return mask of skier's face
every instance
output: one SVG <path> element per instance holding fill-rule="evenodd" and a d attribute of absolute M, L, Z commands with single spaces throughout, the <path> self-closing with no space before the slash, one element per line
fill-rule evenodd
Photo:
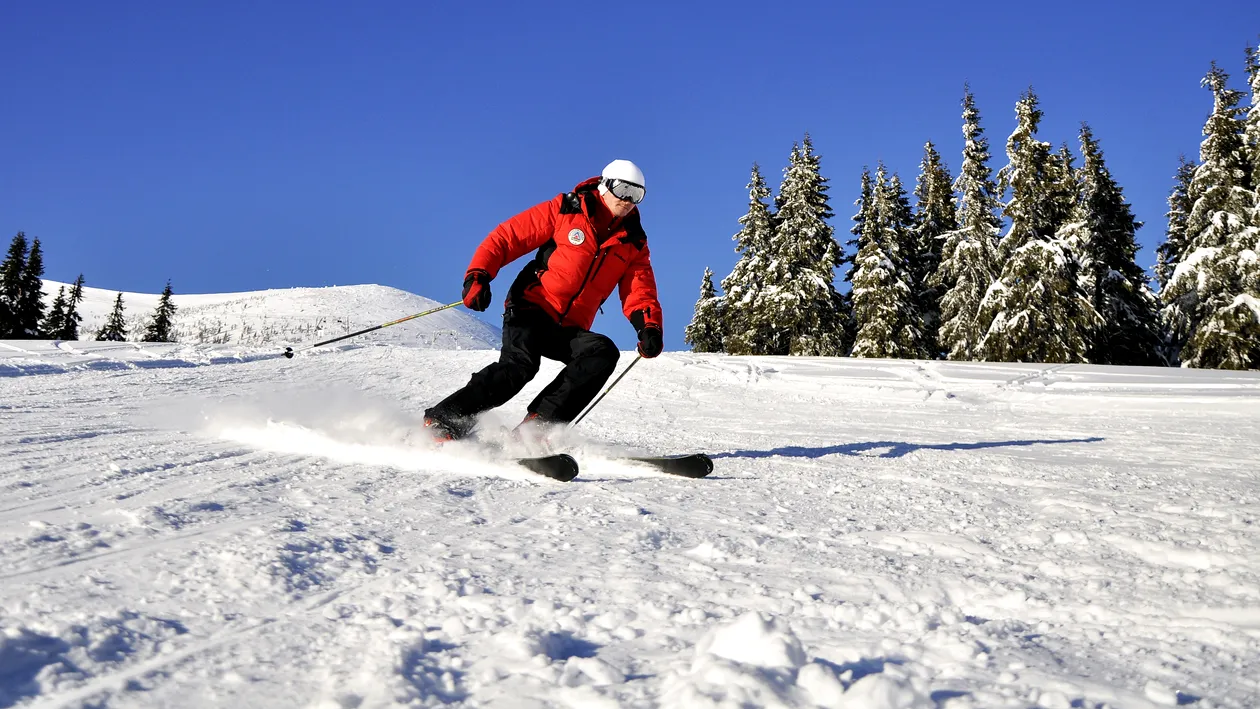
<path fill-rule="evenodd" d="M 610 192 L 602 192 L 601 197 L 606 207 L 618 218 L 626 216 L 635 206 L 634 202 L 620 200 Z"/>

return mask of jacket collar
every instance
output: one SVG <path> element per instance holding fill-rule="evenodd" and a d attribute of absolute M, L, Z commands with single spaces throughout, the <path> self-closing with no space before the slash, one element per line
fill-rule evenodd
<path fill-rule="evenodd" d="M 617 239 L 622 242 L 631 244 L 641 249 L 646 240 L 646 234 L 641 225 L 639 210 L 637 206 L 625 216 L 621 218 L 614 230 L 625 232 Z M 602 179 L 599 175 L 582 181 L 574 188 L 573 193 L 581 198 L 584 211 L 589 220 L 593 217 L 596 209 L 601 209 L 603 205 L 598 205 L 594 202 L 600 199 L 598 187 Z"/>

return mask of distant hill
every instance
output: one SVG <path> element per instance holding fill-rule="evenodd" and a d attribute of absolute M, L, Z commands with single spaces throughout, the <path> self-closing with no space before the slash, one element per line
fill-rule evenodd
<path fill-rule="evenodd" d="M 375 284 L 316 288 L 296 288 L 220 294 L 175 294 L 173 300 L 178 309 L 174 321 L 177 341 L 191 344 L 285 345 L 311 343 L 345 334 L 437 307 L 442 303 L 398 289 Z M 498 348 L 501 336 L 499 331 L 457 308 L 364 335 L 360 341 L 375 341 L 441 349 L 475 349 Z M 86 286 L 79 311 L 83 318 L 80 331 L 80 340 L 93 340 L 112 308 L 117 291 Z M 123 301 L 129 339 L 136 339 L 151 318 L 160 296 L 156 294 L 123 292 Z M 50 305 L 59 288 L 70 284 L 44 280 L 45 305 Z"/>

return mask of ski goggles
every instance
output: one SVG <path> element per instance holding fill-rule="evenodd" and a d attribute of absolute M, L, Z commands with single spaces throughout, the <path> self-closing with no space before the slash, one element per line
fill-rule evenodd
<path fill-rule="evenodd" d="M 642 202 L 645 196 L 645 188 L 635 183 L 620 179 L 606 179 L 605 183 L 610 193 L 619 200 L 630 202 L 637 205 Z"/>

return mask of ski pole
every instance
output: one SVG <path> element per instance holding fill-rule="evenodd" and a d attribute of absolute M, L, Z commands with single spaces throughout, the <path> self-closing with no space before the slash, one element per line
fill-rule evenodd
<path fill-rule="evenodd" d="M 296 353 L 361 335 L 428 315 L 463 304 L 461 300 L 419 313 L 371 327 L 335 338 L 313 344 L 295 351 L 292 347 L 285 347 L 284 357 L 292 359 Z"/>
<path fill-rule="evenodd" d="M 580 414 L 569 424 L 569 428 L 576 426 L 626 375 L 641 359 L 643 359 L 642 355 L 638 355 L 608 387 Z"/>

